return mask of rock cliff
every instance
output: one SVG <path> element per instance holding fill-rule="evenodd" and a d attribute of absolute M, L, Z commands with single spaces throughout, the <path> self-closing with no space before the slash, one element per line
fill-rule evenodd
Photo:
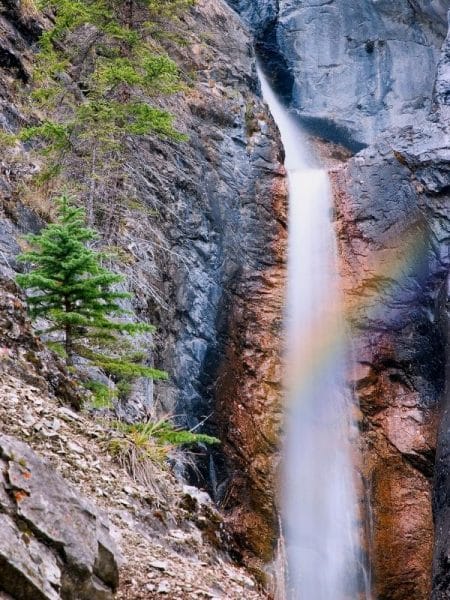
<path fill-rule="evenodd" d="M 222 0 L 200 0 L 179 19 L 177 36 L 185 38 L 185 45 L 167 44 L 167 49 L 185 74 L 194 74 L 188 90 L 160 100 L 177 117 L 177 127 L 190 135 L 187 143 L 177 143 L 148 136 L 138 143 L 130 142 L 126 169 L 132 190 L 142 203 L 122 213 L 113 210 L 96 224 L 107 241 L 120 249 L 124 259 L 116 267 L 125 274 L 135 295 L 134 311 L 157 326 L 153 347 L 148 349 L 151 362 L 170 373 L 169 381 L 141 388 L 121 409 L 121 415 L 130 420 L 142 418 L 156 404 L 163 413 L 176 414 L 179 423 L 192 428 L 204 422 L 203 430 L 220 435 L 223 449 L 207 456 L 201 466 L 200 484 L 206 487 L 222 508 L 236 558 L 244 559 L 260 573 L 263 562 L 271 558 L 276 539 L 275 490 L 273 480 L 276 469 L 280 418 L 280 341 L 283 289 L 286 197 L 280 145 L 274 125 L 259 95 L 251 35 L 232 10 Z M 30 81 L 37 38 L 49 23 L 22 1 L 3 2 L 0 13 L 0 122 L 3 130 L 11 133 L 38 116 L 25 107 L 18 91 Z M 22 144 L 4 151 L 0 165 L 0 191 L 2 214 L 0 241 L 0 265 L 4 276 L 11 279 L 19 268 L 15 259 L 20 250 L 20 235 L 41 228 L 48 206 L 44 198 L 42 207 L 22 194 L 27 182 L 41 167 Z M 73 39 L 81 53 L 89 40 Z"/>
<path fill-rule="evenodd" d="M 4 277 L 0 329 L 4 378 L 3 432 L 23 439 L 111 515 L 121 533 L 125 555 L 119 598 L 196 597 L 258 598 L 254 582 L 221 558 L 209 542 L 219 539 L 261 576 L 262 564 L 271 560 L 277 536 L 275 486 L 280 421 L 282 313 L 286 235 L 286 194 L 280 142 L 257 88 L 254 46 L 277 90 L 311 135 L 346 147 L 332 173 L 347 315 L 352 330 L 355 360 L 348 379 L 361 410 L 356 412 L 361 434 L 361 502 L 367 518 L 365 535 L 375 597 L 393 600 L 423 600 L 432 593 L 435 600 L 449 598 L 449 414 L 445 403 L 449 218 L 449 153 L 450 55 L 447 20 L 448 0 L 352 1 L 344 0 L 228 0 L 199 0 L 177 23 L 185 45 L 167 44 L 168 51 L 191 81 L 188 89 L 159 102 L 177 116 L 177 128 L 189 134 L 189 142 L 176 143 L 150 136 L 129 143 L 126 175 L 141 203 L 120 213 L 111 205 L 109 217 L 96 223 L 105 239 L 121 249 L 124 260 L 116 267 L 126 275 L 136 298 L 133 310 L 158 326 L 153 348 L 148 348 L 151 362 L 169 372 L 171 380 L 141 389 L 121 409 L 126 419 L 139 419 L 155 404 L 189 427 L 199 426 L 223 439 L 222 450 L 208 454 L 201 464 L 200 478 L 223 510 L 223 517 L 171 481 L 164 502 L 111 465 L 98 438 L 105 434 L 83 416 L 54 430 L 53 419 L 59 419 L 56 396 L 77 406 L 80 402 L 72 379 L 31 333 L 15 290 L 6 280 L 15 276 L 21 233 L 39 230 L 45 210 L 29 202 L 23 189 L 40 166 L 23 145 L 5 150 L 0 158 L 0 270 Z M 36 41 L 48 23 L 26 2 L 3 0 L 0 10 L 0 127 L 10 133 L 33 118 L 17 92 L 29 83 Z M 64 584 L 68 561 L 58 555 L 57 544 L 46 541 L 55 578 L 53 590 Z M 7 499 L 0 515 L 15 540 L 20 517 L 6 480 Z M 91 556 L 80 585 L 93 585 L 98 560 Z M 19 469 L 6 449 L 2 455 L 4 470 Z M 41 575 L 35 572 L 30 585 L 37 589 Z M 193 557 L 194 567 L 187 570 L 184 555 Z M 31 544 L 43 544 L 34 528 Z M 81 52 L 89 40 L 74 40 Z M 106 476 L 97 457 L 108 464 Z M 228 530 L 223 540 L 216 530 Z M 112 590 L 117 582 L 104 580 Z"/>
<path fill-rule="evenodd" d="M 351 377 L 362 411 L 361 427 L 364 446 L 364 480 L 371 505 L 373 529 L 368 533 L 376 597 L 422 598 L 430 596 L 432 558 L 434 542 L 432 508 L 434 461 L 440 408 L 444 390 L 446 327 L 444 313 L 449 258 L 446 249 L 449 223 L 448 198 L 424 180 L 448 166 L 444 152 L 439 159 L 442 130 L 431 125 L 429 132 L 434 158 L 432 164 L 420 153 L 414 162 L 403 157 L 404 139 L 391 140 L 389 145 L 365 150 L 334 176 L 338 208 L 337 223 L 345 266 L 343 270 L 348 314 L 353 330 L 354 351 L 359 365 Z M 423 144 L 423 129 L 417 135 Z"/>
<path fill-rule="evenodd" d="M 372 508 L 373 524 L 369 534 L 374 591 L 377 597 L 408 598 L 445 598 L 449 592 L 444 583 L 448 567 L 442 557 L 443 547 L 447 548 L 449 532 L 444 523 L 442 497 L 448 466 L 442 457 L 434 463 L 441 411 L 445 406 L 446 348 L 449 333 L 446 312 L 447 281 L 450 265 L 448 250 L 450 222 L 449 186 L 450 182 L 448 107 L 441 90 L 431 96 L 431 110 L 425 119 L 386 137 L 359 154 L 341 171 L 335 175 L 339 235 L 342 246 L 348 315 L 353 327 L 355 348 L 360 371 L 354 382 L 363 414 L 361 425 L 364 448 L 364 478 Z M 446 42 L 443 48 L 432 91 L 444 89 Z M 433 489 L 436 529 L 433 524 Z M 434 584 L 432 571 L 434 554 Z"/>
<path fill-rule="evenodd" d="M 253 28 L 260 56 L 281 96 L 311 134 L 345 146 L 357 155 L 331 170 L 336 206 L 336 229 L 340 246 L 347 317 L 351 327 L 355 361 L 348 380 L 360 405 L 359 423 L 362 448 L 362 489 L 367 543 L 374 598 L 400 599 L 448 598 L 448 431 L 445 390 L 448 332 L 446 283 L 449 271 L 450 191 L 449 68 L 447 2 L 363 2 L 299 0 L 249 2 L 236 0 L 230 2 Z"/>
<path fill-rule="evenodd" d="M 343 0 L 298 0 L 250 2 L 246 0 L 234 0 L 231 4 L 241 10 L 244 17 L 254 26 L 260 50 L 283 74 L 284 82 L 282 90 L 286 99 L 298 114 L 305 127 L 315 133 L 357 149 L 373 142 L 378 135 L 391 129 L 425 119 L 431 105 L 436 68 L 443 39 L 446 35 L 448 3 L 444 0 L 431 3 L 402 0 L 393 7 L 390 2 L 365 0 L 356 4 Z M 420 77 L 411 77 L 411 73 L 420 73 Z"/>

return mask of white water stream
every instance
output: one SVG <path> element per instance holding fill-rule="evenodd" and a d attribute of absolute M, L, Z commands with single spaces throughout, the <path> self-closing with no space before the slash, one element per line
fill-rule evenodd
<path fill-rule="evenodd" d="M 309 156 L 299 127 L 272 91 L 264 75 L 259 72 L 263 95 L 278 126 L 284 147 L 289 186 L 289 242 L 286 328 L 287 342 L 287 394 L 283 513 L 289 576 L 287 596 L 291 600 L 354 600 L 368 596 L 364 586 L 356 536 L 357 504 L 349 439 L 355 433 L 351 426 L 351 402 L 345 390 L 344 379 L 346 347 L 344 318 L 341 310 L 335 236 L 331 221 L 332 206 L 329 180 L 326 171 L 314 167 L 314 159 Z"/>

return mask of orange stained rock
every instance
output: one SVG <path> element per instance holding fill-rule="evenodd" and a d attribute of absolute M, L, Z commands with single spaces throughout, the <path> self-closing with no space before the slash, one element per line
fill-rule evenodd
<path fill-rule="evenodd" d="M 15 499 L 17 503 L 19 503 L 26 499 L 29 495 L 26 491 L 22 490 L 15 490 L 13 493 Z"/>
<path fill-rule="evenodd" d="M 360 423 L 361 477 L 358 487 L 362 516 L 366 521 L 363 544 L 370 556 L 372 567 L 373 597 L 394 600 L 425 600 L 430 597 L 433 544 L 434 537 L 432 511 L 432 458 L 436 445 L 436 409 L 423 407 L 420 396 L 402 375 L 396 348 L 396 335 L 394 331 L 381 332 L 366 330 L 353 331 L 355 364 L 348 375 L 348 380 L 362 411 Z M 378 247 L 374 241 L 361 236 L 353 210 L 356 202 L 347 193 L 346 170 L 333 173 L 338 218 L 336 224 L 340 246 L 341 268 L 344 285 L 344 311 L 347 321 L 367 324 L 382 295 L 401 280 L 410 263 L 423 251 L 423 241 L 418 233 L 417 224 L 400 223 Z"/>

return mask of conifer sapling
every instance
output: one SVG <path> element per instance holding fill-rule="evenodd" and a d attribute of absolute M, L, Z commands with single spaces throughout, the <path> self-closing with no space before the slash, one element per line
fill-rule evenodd
<path fill-rule="evenodd" d="M 20 255 L 19 260 L 32 265 L 28 273 L 19 275 L 16 280 L 27 292 L 27 300 L 31 317 L 45 319 L 50 325 L 39 334 L 59 334 L 68 367 L 73 365 L 75 355 L 85 358 L 111 375 L 123 378 L 137 377 L 166 378 L 166 373 L 144 365 L 139 362 L 128 359 L 120 350 L 127 347 L 126 334 L 133 335 L 153 331 L 153 327 L 147 324 L 127 322 L 118 318 L 130 313 L 119 304 L 121 300 L 131 298 L 129 293 L 116 291 L 112 288 L 123 281 L 123 277 L 108 270 L 101 265 L 105 255 L 87 246 L 97 237 L 95 232 L 85 226 L 84 210 L 71 205 L 67 196 L 63 195 L 58 201 L 59 206 L 56 222 L 49 224 L 37 235 L 31 235 L 26 238 L 31 246 L 31 250 Z M 113 352 L 104 353 L 108 346 Z"/>

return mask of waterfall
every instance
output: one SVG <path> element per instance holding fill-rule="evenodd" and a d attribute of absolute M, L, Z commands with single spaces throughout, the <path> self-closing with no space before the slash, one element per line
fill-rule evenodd
<path fill-rule="evenodd" d="M 278 126 L 284 147 L 289 189 L 289 235 L 286 325 L 287 349 L 287 380 L 286 437 L 284 457 L 284 486 L 282 502 L 283 522 L 288 561 L 288 600 L 352 600 L 369 597 L 362 570 L 357 535 L 357 501 L 350 438 L 356 434 L 351 424 L 351 398 L 345 386 L 346 349 L 345 326 L 340 297 L 335 236 L 331 221 L 332 205 L 329 180 L 326 171 L 316 167 L 296 121 L 281 104 L 260 70 L 259 74 L 263 95 Z"/>

